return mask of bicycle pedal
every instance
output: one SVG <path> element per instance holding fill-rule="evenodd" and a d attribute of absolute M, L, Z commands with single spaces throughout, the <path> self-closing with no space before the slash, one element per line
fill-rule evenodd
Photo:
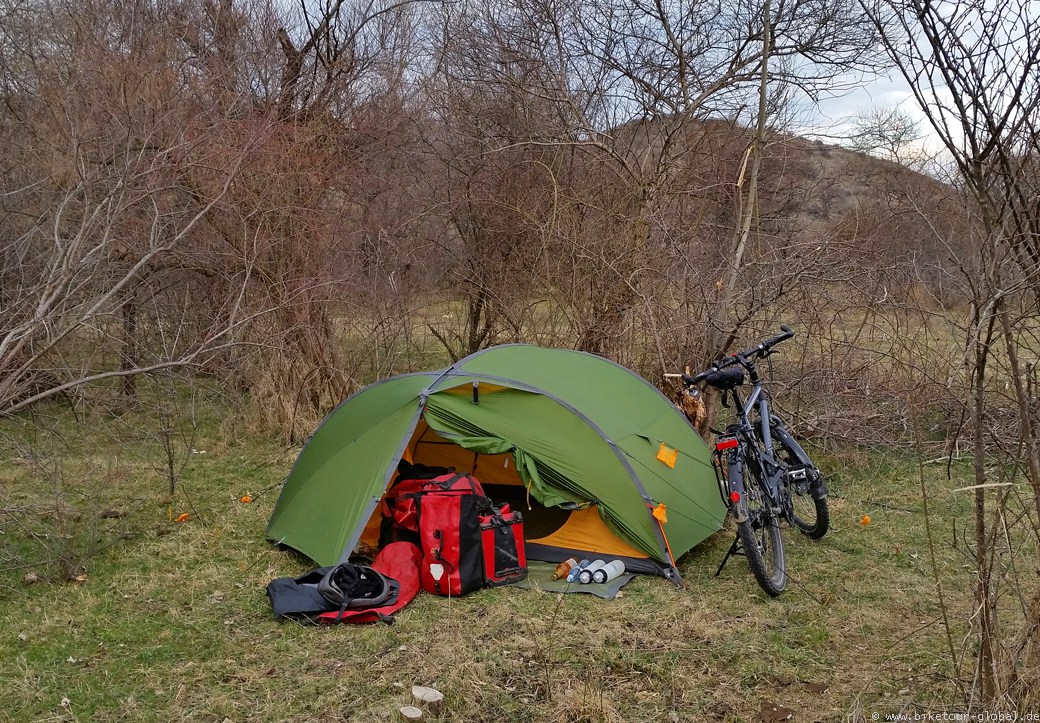
<path fill-rule="evenodd" d="M 787 472 L 787 477 L 789 481 L 804 481 L 808 478 L 808 474 L 806 468 L 799 468 Z"/>

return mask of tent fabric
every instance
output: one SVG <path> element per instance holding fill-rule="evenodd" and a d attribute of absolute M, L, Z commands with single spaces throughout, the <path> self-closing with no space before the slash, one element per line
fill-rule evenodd
<path fill-rule="evenodd" d="M 722 527 L 725 512 L 706 445 L 687 421 L 659 391 L 636 374 L 608 360 L 586 353 L 524 345 L 506 345 L 479 351 L 444 370 L 393 377 L 364 388 L 343 402 L 325 419 L 306 444 L 287 479 L 268 526 L 267 538 L 291 546 L 323 565 L 345 560 L 372 525 L 374 514 L 402 456 L 431 465 L 450 458 L 455 468 L 472 472 L 486 483 L 520 486 L 532 509 L 568 508 L 575 517 L 555 539 L 551 533 L 531 547 L 548 550 L 547 559 L 572 550 L 597 551 L 607 536 L 618 550 L 636 552 L 664 575 L 678 579 L 667 549 L 678 557 Z M 579 510 L 600 518 L 582 540 Z M 662 445 L 676 454 L 674 467 L 657 458 Z M 666 505 L 668 522 L 662 526 L 651 512 L 659 504 Z M 566 545 L 583 541 L 584 547 Z"/>
<path fill-rule="evenodd" d="M 529 544 L 555 547 L 565 550 L 586 548 L 612 558 L 625 557 L 635 558 L 644 556 L 643 552 L 633 547 L 611 532 L 603 522 L 597 507 L 591 506 L 584 509 L 576 510 L 570 514 L 565 524 L 548 535 L 528 540 Z"/>

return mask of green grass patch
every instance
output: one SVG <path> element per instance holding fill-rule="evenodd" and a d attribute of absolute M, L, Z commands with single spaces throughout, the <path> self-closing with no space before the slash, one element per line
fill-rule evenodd
<path fill-rule="evenodd" d="M 2 540 L 0 676 L 7 720 L 158 721 L 391 720 L 414 684 L 430 685 L 446 693 L 445 720 L 609 721 L 756 720 L 765 702 L 795 710 L 796 720 L 836 721 L 849 714 L 896 710 L 907 703 L 952 705 L 957 699 L 926 534 L 916 467 L 896 457 L 859 466 L 845 462 L 831 479 L 832 531 L 819 543 L 785 530 L 791 581 L 787 593 L 773 601 L 760 592 L 741 557 L 714 576 L 734 534 L 727 529 L 705 542 L 679 562 L 686 586 L 679 590 L 661 578 L 638 577 L 613 601 L 508 588 L 482 591 L 455 601 L 422 594 L 389 625 L 309 627 L 274 621 L 264 588 L 271 578 L 301 573 L 312 566 L 295 554 L 274 549 L 263 539 L 264 527 L 296 452 L 258 441 L 231 443 L 216 437 L 214 420 L 200 424 L 171 498 L 160 449 L 146 427 L 156 420 L 124 418 L 118 431 L 62 427 L 64 443 L 24 445 L 26 431 L 9 427 L 0 474 Z M 969 469 L 926 467 L 934 549 L 959 655 L 973 655 L 962 647 L 971 610 L 973 568 L 955 531 L 971 527 L 969 498 L 950 490 L 968 483 Z M 71 558 L 93 544 L 96 550 L 65 578 L 47 560 L 48 553 L 69 547 Z M 41 451 L 39 461 L 20 456 L 29 446 Z M 186 511 L 185 523 L 169 519 Z"/>

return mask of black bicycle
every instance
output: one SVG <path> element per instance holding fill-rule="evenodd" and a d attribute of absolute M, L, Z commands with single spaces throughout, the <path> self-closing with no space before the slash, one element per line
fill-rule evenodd
<path fill-rule="evenodd" d="M 756 362 L 774 353 L 774 347 L 795 335 L 789 327 L 781 326 L 782 334 L 763 341 L 753 348 L 726 357 L 707 370 L 694 376 L 682 375 L 683 383 L 690 389 L 704 383 L 722 391 L 722 406 L 728 406 L 727 397 L 732 399 L 738 419 L 716 438 L 713 460 L 724 499 L 736 521 L 737 537 L 719 568 L 718 575 L 731 555 L 744 553 L 757 581 L 769 596 L 779 596 L 787 586 L 787 571 L 780 525 L 784 520 L 812 539 L 822 538 L 829 528 L 828 492 L 823 476 L 796 440 L 786 423 L 771 412 L 769 397 L 756 368 Z M 751 383 L 751 391 L 743 399 L 739 388 Z"/>

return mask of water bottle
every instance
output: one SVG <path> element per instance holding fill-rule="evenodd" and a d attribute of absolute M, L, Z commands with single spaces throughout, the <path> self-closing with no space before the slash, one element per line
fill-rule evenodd
<path fill-rule="evenodd" d="M 603 559 L 598 559 L 593 562 L 590 565 L 580 572 L 579 577 L 579 582 L 582 584 L 588 584 L 592 581 L 594 572 L 604 566 L 606 563 Z"/>
<path fill-rule="evenodd" d="M 571 569 L 567 577 L 567 582 L 574 582 L 578 580 L 581 571 L 585 569 L 589 565 L 591 561 L 587 559 L 584 559 Z"/>
<path fill-rule="evenodd" d="M 571 557 L 558 565 L 551 577 L 552 580 L 558 580 L 567 577 L 572 568 L 578 565 L 578 559 Z"/>
<path fill-rule="evenodd" d="M 625 568 L 624 563 L 620 560 L 615 560 L 596 570 L 593 574 L 593 581 L 597 583 L 603 583 L 608 582 L 616 578 L 625 572 Z"/>

